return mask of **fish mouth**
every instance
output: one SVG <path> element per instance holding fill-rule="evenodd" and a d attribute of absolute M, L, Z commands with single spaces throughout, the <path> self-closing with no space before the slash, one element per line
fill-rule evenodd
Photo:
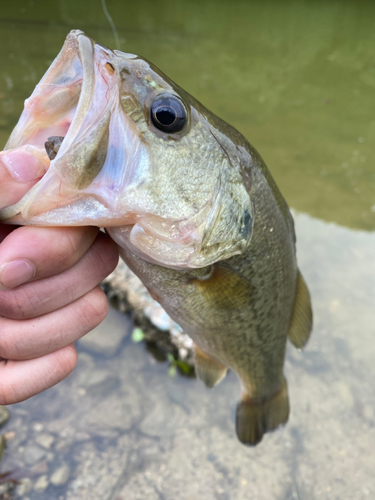
<path fill-rule="evenodd" d="M 240 253 L 251 237 L 252 211 L 247 192 L 241 194 L 237 212 L 232 209 L 228 232 L 222 230 L 224 206 L 233 205 L 230 191 L 222 189 L 220 176 L 212 179 L 212 190 L 195 205 L 188 200 L 184 206 L 177 208 L 155 192 L 162 190 L 148 133 L 149 129 L 148 101 L 133 92 L 140 74 L 139 68 L 149 67 L 146 61 L 134 55 L 108 49 L 100 45 L 80 30 L 70 32 L 59 54 L 25 104 L 25 108 L 0 157 L 0 162 L 12 162 L 39 163 L 44 174 L 18 202 L 0 210 L 0 221 L 15 224 L 49 226 L 80 226 L 91 225 L 106 228 L 114 240 L 122 247 L 150 262 L 178 269 L 199 268 Z M 246 223 L 240 220 L 241 214 L 250 214 Z M 155 86 L 150 84 L 150 98 L 155 94 Z M 162 85 L 170 85 L 161 78 Z M 178 192 L 174 199 L 179 201 Z M 243 224 L 246 230 L 243 236 Z"/>
<path fill-rule="evenodd" d="M 21 154 L 20 161 L 27 161 L 28 155 L 34 162 L 39 160 L 46 173 L 26 194 L 18 203 L 0 210 L 0 219 L 12 223 L 48 225 L 89 225 L 106 226 L 129 225 L 135 222 L 134 212 L 118 203 L 120 193 L 124 193 L 125 186 L 132 185 L 140 147 L 134 147 L 137 130 L 121 109 L 119 74 L 117 70 L 118 54 L 97 44 L 81 30 L 74 30 L 69 33 L 60 52 L 30 97 L 25 102 L 25 108 L 0 157 L 0 161 L 17 161 L 17 155 Z M 45 149 L 45 142 L 56 137 L 60 138 L 61 145 L 54 155 L 48 155 Z M 122 60 L 133 59 L 134 55 L 121 53 Z M 128 161 L 130 155 L 133 162 Z"/>

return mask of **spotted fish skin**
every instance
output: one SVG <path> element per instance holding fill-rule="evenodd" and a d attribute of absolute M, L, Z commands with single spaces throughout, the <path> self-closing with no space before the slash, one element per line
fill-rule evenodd
<path fill-rule="evenodd" d="M 18 203 L 0 210 L 0 219 L 12 223 L 49 226 L 94 225 L 105 228 L 118 245 L 123 259 L 170 315 L 193 338 L 197 376 L 210 388 L 224 378 L 228 368 L 236 372 L 241 384 L 241 398 L 237 408 L 236 427 L 240 441 L 249 445 L 256 445 L 267 432 L 286 422 L 289 414 L 288 390 L 283 370 L 287 337 L 299 349 L 307 343 L 312 327 L 312 314 L 309 292 L 297 265 L 293 219 L 286 203 L 259 154 L 239 132 L 212 113 L 147 60 L 137 56 L 101 46 L 80 30 L 70 32 L 60 53 L 25 104 L 25 109 L 0 158 L 10 149 L 14 158 L 19 150 L 24 162 L 27 156 L 43 163 L 47 172 Z"/>
<path fill-rule="evenodd" d="M 302 347 L 309 337 L 312 325 L 312 313 L 307 286 L 303 287 L 302 303 L 296 295 L 298 282 L 303 280 L 296 264 L 295 237 L 293 220 L 287 205 L 263 162 L 254 149 L 240 137 L 241 146 L 246 145 L 241 157 L 253 206 L 254 225 L 251 242 L 243 253 L 198 270 L 180 270 L 168 269 L 145 261 L 129 248 L 121 251 L 122 257 L 130 268 L 136 273 L 170 315 L 195 341 L 197 374 L 211 388 L 224 377 L 227 368 L 234 370 L 241 381 L 242 393 L 237 412 L 237 435 L 244 444 L 255 445 L 261 440 L 264 433 L 274 429 L 287 421 L 289 413 L 288 393 L 283 371 L 286 343 L 294 318 L 296 337 L 294 341 L 297 347 Z M 238 139 L 237 132 L 229 135 L 227 130 L 227 135 L 222 144 L 230 143 L 229 149 L 234 150 L 233 136 Z M 305 323 L 298 321 L 298 315 L 305 317 Z"/>

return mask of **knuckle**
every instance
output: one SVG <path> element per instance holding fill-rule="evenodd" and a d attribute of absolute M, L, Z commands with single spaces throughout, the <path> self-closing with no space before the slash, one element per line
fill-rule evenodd
<path fill-rule="evenodd" d="M 6 405 L 16 403 L 18 402 L 17 392 L 11 383 L 10 383 L 6 381 L 1 381 L 0 384 L 0 405 Z"/>
<path fill-rule="evenodd" d="M 60 379 L 65 377 L 75 369 L 78 359 L 78 355 L 76 350 L 74 346 L 70 345 L 71 346 L 67 346 L 58 352 L 55 361 L 57 365 L 57 371 L 60 375 Z"/>
<path fill-rule="evenodd" d="M 70 304 L 77 300 L 77 296 L 76 287 L 74 286 L 67 286 L 69 285 L 65 286 L 59 290 L 59 296 L 62 297 L 64 304 Z M 57 293 L 56 295 L 56 301 L 57 299 Z"/>
<path fill-rule="evenodd" d="M 15 339 L 22 328 L 18 323 L 18 321 L 9 320 L 5 318 L 0 318 L 0 358 L 3 358 L 3 360 L 13 359 L 18 357 L 21 350 L 19 344 Z"/>
<path fill-rule="evenodd" d="M 63 228 L 64 242 L 61 246 L 61 251 L 60 251 L 63 260 L 68 267 L 71 267 L 77 260 L 76 256 L 82 254 L 82 249 L 85 249 L 90 246 L 92 242 L 95 238 L 96 233 L 98 229 L 94 227 L 75 227 L 71 228 Z"/>
<path fill-rule="evenodd" d="M 6 292 L 1 292 L 0 299 L 0 315 L 4 317 L 18 319 L 21 314 L 22 306 L 18 298 L 18 294 L 13 291 L 8 291 Z"/>
<path fill-rule="evenodd" d="M 64 242 L 60 247 L 60 251 L 59 251 L 61 258 L 65 263 L 67 267 L 71 267 L 76 261 L 75 255 L 79 252 L 80 248 L 81 241 L 83 237 L 81 228 L 71 228 L 67 230 L 64 228 Z"/>
<path fill-rule="evenodd" d="M 0 301 L 0 315 L 7 318 L 21 320 L 32 317 L 36 311 L 35 307 L 38 302 L 32 293 L 30 296 L 26 287 L 15 290 L 11 290 L 1 294 Z"/>
<path fill-rule="evenodd" d="M 117 247 L 115 243 L 109 239 L 109 237 L 103 234 L 100 234 L 92 247 L 92 252 L 91 257 L 95 263 L 102 279 L 113 271 L 117 264 L 119 258 L 118 251 Z"/>
<path fill-rule="evenodd" d="M 2 329 L 4 328 L 1 328 L 0 333 L 0 358 L 2 358 L 5 360 L 10 359 L 8 358 L 13 357 L 12 354 L 11 344 L 8 339 L 9 339 L 9 335 L 6 334 L 8 333 Z"/>
<path fill-rule="evenodd" d="M 83 298 L 83 302 L 81 307 L 82 321 L 82 326 L 85 331 L 90 330 L 94 328 L 100 324 L 105 318 L 108 312 L 108 302 L 104 293 L 100 288 L 96 288 L 90 292 Z"/>
<path fill-rule="evenodd" d="M 0 308 L 0 315 L 5 318 L 20 320 L 24 319 L 25 315 L 24 305 L 17 297 L 13 295 L 12 297 L 8 297 L 7 300 L 2 302 Z"/>

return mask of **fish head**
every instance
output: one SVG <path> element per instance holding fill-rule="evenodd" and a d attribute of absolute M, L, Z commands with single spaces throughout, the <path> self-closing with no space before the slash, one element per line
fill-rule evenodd
<path fill-rule="evenodd" d="M 61 51 L 29 98 L 19 121 L 0 156 L 29 156 L 45 164 L 46 173 L 18 203 L 0 210 L 0 219 L 10 223 L 50 226 L 93 225 L 106 228 L 116 242 L 151 262 L 178 269 L 200 268 L 243 252 L 250 242 L 253 224 L 253 208 L 241 165 L 239 147 L 229 141 L 227 135 L 220 130 L 219 120 L 148 61 L 138 56 L 101 46 L 80 30 L 74 30 L 69 34 Z"/>

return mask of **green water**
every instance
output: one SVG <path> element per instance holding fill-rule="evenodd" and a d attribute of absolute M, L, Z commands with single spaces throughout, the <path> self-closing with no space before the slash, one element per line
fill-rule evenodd
<path fill-rule="evenodd" d="M 302 212 L 352 228 L 375 230 L 375 169 L 373 157 L 375 142 L 375 3 L 370 1 L 227 1 L 221 0 L 195 1 L 165 1 L 140 0 L 136 2 L 107 0 L 107 7 L 117 27 L 122 50 L 140 54 L 152 61 L 173 79 L 221 117 L 238 128 L 259 151 L 267 163 L 290 206 Z M 18 0 L 1 6 L 0 17 L 0 142 L 4 144 L 22 109 L 22 104 L 60 49 L 68 30 L 80 27 L 102 44 L 114 47 L 115 41 L 99 0 L 59 0 L 55 2 L 40 0 Z"/>

